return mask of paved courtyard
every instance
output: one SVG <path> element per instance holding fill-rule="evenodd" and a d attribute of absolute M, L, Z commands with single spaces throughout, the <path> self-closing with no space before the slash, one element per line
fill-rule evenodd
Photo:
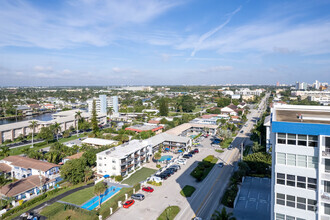
<path fill-rule="evenodd" d="M 239 195 L 238 200 L 234 209 L 234 215 L 237 219 L 244 220 L 270 220 L 270 210 L 271 194 L 271 190 L 270 179 L 266 178 L 246 177 L 242 185 Z"/>

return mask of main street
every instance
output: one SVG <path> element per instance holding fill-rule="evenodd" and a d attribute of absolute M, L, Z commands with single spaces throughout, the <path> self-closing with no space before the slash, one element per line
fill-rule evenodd
<path fill-rule="evenodd" d="M 233 142 L 234 149 L 230 150 L 226 150 L 222 153 L 217 153 L 211 145 L 211 141 L 208 137 L 201 142 L 204 147 L 200 147 L 200 153 L 196 154 L 192 158 L 188 160 L 186 165 L 182 165 L 180 170 L 168 179 L 163 182 L 163 186 L 157 187 L 152 187 L 156 190 L 153 193 L 147 194 L 145 200 L 141 201 L 136 201 L 134 205 L 128 209 L 121 208 L 108 219 L 120 220 L 124 218 L 137 220 L 142 219 L 154 220 L 161 214 L 166 207 L 175 205 L 180 207 L 180 211 L 175 219 L 180 220 L 182 219 L 187 220 L 191 219 L 195 216 L 203 217 L 203 219 L 210 219 L 211 216 L 218 207 L 220 199 L 224 191 L 234 169 L 234 165 L 233 163 L 239 159 L 239 150 L 237 147 L 242 143 L 248 143 L 249 139 L 249 133 L 253 126 L 255 119 L 261 116 L 257 109 L 251 109 L 246 126 L 242 128 L 243 133 L 239 133 Z M 197 182 L 194 178 L 190 176 L 191 171 L 197 166 L 198 162 L 208 155 L 214 155 L 219 158 L 219 162 L 224 162 L 225 166 L 221 168 L 216 165 L 202 182 Z M 190 198 L 186 198 L 180 195 L 180 192 L 185 185 L 195 186 L 196 190 Z M 265 103 L 266 96 L 261 103 Z"/>

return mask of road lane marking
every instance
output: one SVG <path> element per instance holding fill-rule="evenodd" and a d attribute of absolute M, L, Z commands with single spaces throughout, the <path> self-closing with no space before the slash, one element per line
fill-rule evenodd
<path fill-rule="evenodd" d="M 208 193 L 204 198 L 200 206 L 197 210 L 195 214 L 195 217 L 197 213 L 198 214 L 201 208 L 205 202 L 207 198 L 208 198 L 219 179 L 223 173 L 224 171 L 224 169 L 222 169 L 220 173 L 210 189 Z M 228 161 L 227 163 L 231 160 L 232 156 L 238 152 L 234 151 L 230 154 L 229 160 L 228 158 L 227 162 Z"/>

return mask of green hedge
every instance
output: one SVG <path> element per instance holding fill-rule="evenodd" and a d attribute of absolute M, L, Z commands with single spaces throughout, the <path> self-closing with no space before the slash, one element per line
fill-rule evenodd
<path fill-rule="evenodd" d="M 208 174 L 212 169 L 213 167 L 216 163 L 218 159 L 212 155 L 210 155 L 203 159 L 203 161 L 198 163 L 198 166 L 189 174 L 192 176 L 198 181 L 201 181 L 205 179 Z"/>
<path fill-rule="evenodd" d="M 58 188 L 53 190 L 52 190 L 41 195 L 37 197 L 30 200 L 29 200 L 21 205 L 14 208 L 3 214 L 2 217 L 3 219 L 10 216 L 15 213 L 20 211 L 31 205 L 40 201 L 50 196 L 51 196 L 59 191 L 65 189 L 63 188 Z"/>

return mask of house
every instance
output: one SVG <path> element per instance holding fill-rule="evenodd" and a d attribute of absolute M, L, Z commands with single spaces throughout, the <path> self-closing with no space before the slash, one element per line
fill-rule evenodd
<path fill-rule="evenodd" d="M 10 167 L 11 178 L 21 179 L 34 175 L 41 175 L 47 178 L 51 179 L 55 179 L 59 178 L 59 165 L 47 162 L 34 159 L 26 157 L 18 156 L 10 156 L 1 160 L 0 163 L 2 168 L 5 167 L 5 169 L 9 169 L 8 167 Z"/>
<path fill-rule="evenodd" d="M 125 128 L 125 130 L 129 130 L 134 131 L 137 133 L 139 133 L 145 131 L 151 131 L 156 133 L 157 134 L 161 133 L 163 131 L 164 127 L 162 126 L 151 124 L 140 124 L 136 125 L 133 125 L 129 127 Z"/>
<path fill-rule="evenodd" d="M 223 114 L 227 114 L 231 116 L 237 116 L 240 114 L 238 113 L 244 111 L 243 109 L 239 109 L 236 105 L 232 104 L 229 105 L 221 109 L 221 113 Z"/>
<path fill-rule="evenodd" d="M 63 161 L 63 164 L 70 160 L 77 159 L 81 158 L 84 153 L 85 152 L 79 152 L 79 153 L 69 156 L 68 156 L 64 158 L 63 157 L 62 163 Z"/>
<path fill-rule="evenodd" d="M 237 107 L 242 109 L 246 107 L 248 105 L 244 102 L 242 102 L 238 104 Z"/>
<path fill-rule="evenodd" d="M 48 104 L 44 104 L 44 108 L 48 109 L 49 110 L 56 109 L 55 105 L 54 104 L 46 103 Z"/>
<path fill-rule="evenodd" d="M 9 197 L 14 197 L 16 201 L 17 200 L 24 199 L 29 199 L 31 196 L 40 194 L 42 191 L 50 188 L 55 186 L 56 179 L 50 179 L 40 175 L 32 175 L 28 177 L 8 184 L 0 188 L 0 193 L 2 196 Z"/>
<path fill-rule="evenodd" d="M 87 144 L 93 146 L 99 147 L 102 146 L 113 145 L 117 145 L 118 143 L 118 141 L 104 139 L 98 138 L 87 138 L 81 142 L 84 144 Z"/>

